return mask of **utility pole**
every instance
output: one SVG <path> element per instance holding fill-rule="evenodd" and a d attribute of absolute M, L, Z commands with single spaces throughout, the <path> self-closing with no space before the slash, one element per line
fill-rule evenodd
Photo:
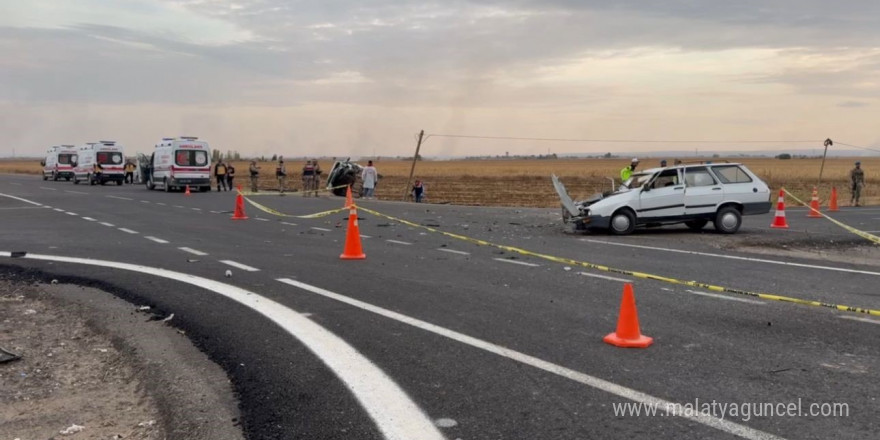
<path fill-rule="evenodd" d="M 424 130 L 421 130 L 419 135 L 415 152 L 413 159 L 409 176 L 402 200 L 402 201 L 406 201 L 410 189 L 412 184 L 412 179 L 414 174 L 414 170 L 417 160 L 419 156 L 420 147 L 423 139 L 424 134 Z"/>
<path fill-rule="evenodd" d="M 827 152 L 829 146 L 833 146 L 833 141 L 829 138 L 827 138 L 824 142 L 824 150 L 823 159 L 821 164 L 817 187 L 822 185 L 821 184 L 822 176 L 824 168 L 825 160 L 826 160 Z"/>

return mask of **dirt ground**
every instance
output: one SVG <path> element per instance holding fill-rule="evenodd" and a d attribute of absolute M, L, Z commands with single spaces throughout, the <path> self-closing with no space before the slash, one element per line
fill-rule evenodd
<path fill-rule="evenodd" d="M 0 271 L 0 347 L 20 355 L 21 359 L 0 364 L 0 439 L 138 439 L 243 438 L 237 427 L 238 413 L 228 380 L 223 372 L 195 349 L 179 331 L 160 321 L 148 321 L 146 315 L 136 312 L 134 306 L 103 292 L 67 285 L 47 285 L 11 279 Z M 175 392 L 169 392 L 168 382 L 174 383 Z M 182 354 L 193 362 L 180 358 Z"/>

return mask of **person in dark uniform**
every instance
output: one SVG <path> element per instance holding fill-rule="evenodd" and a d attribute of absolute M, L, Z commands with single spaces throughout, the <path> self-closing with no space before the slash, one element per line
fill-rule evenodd
<path fill-rule="evenodd" d="M 234 167 L 231 163 L 227 165 L 227 175 L 226 173 L 227 179 L 227 191 L 231 190 L 233 187 L 233 182 L 235 175 L 235 169 Z"/>

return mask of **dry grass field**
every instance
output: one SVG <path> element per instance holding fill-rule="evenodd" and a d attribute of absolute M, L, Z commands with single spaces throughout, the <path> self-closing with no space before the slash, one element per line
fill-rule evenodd
<path fill-rule="evenodd" d="M 559 205 L 549 177 L 552 172 L 560 177 L 572 196 L 577 199 L 610 188 L 610 183 L 605 177 L 618 176 L 619 170 L 629 163 L 626 159 L 498 160 L 418 161 L 414 175 L 425 182 L 428 202 L 470 205 L 540 207 L 555 207 Z M 782 160 L 762 158 L 730 160 L 744 163 L 776 190 L 782 186 L 799 197 L 809 199 L 812 187 L 817 183 L 821 159 L 800 159 Z M 405 193 L 411 162 L 396 160 L 378 160 L 375 164 L 381 176 L 376 192 L 378 199 L 401 200 Z M 845 205 L 849 202 L 849 171 L 853 166 L 854 159 L 827 159 L 823 175 L 823 183 L 819 189 L 823 205 L 827 204 L 832 184 L 838 188 L 840 204 Z M 880 174 L 880 157 L 861 159 L 868 183 L 864 195 L 866 204 L 880 204 L 880 191 L 873 186 Z M 41 168 L 37 159 L 23 160 L 0 160 L 0 172 L 39 174 Z M 274 189 L 274 163 L 263 162 L 260 186 L 264 189 Z M 288 184 L 293 189 L 301 188 L 301 181 L 296 174 L 303 161 L 287 160 Z M 237 181 L 246 186 L 248 161 L 236 161 Z M 659 165 L 659 159 L 646 158 L 641 164 L 644 169 Z M 326 175 L 332 165 L 332 160 L 320 160 L 320 164 Z M 710 159 L 717 162 L 725 159 Z"/>

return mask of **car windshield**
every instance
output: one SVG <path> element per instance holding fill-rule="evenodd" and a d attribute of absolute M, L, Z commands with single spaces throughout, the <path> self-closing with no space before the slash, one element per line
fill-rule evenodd
<path fill-rule="evenodd" d="M 644 173 L 642 174 L 635 174 L 631 176 L 628 180 L 623 183 L 623 186 L 629 189 L 637 189 L 642 187 L 653 175 L 653 173 Z"/>

